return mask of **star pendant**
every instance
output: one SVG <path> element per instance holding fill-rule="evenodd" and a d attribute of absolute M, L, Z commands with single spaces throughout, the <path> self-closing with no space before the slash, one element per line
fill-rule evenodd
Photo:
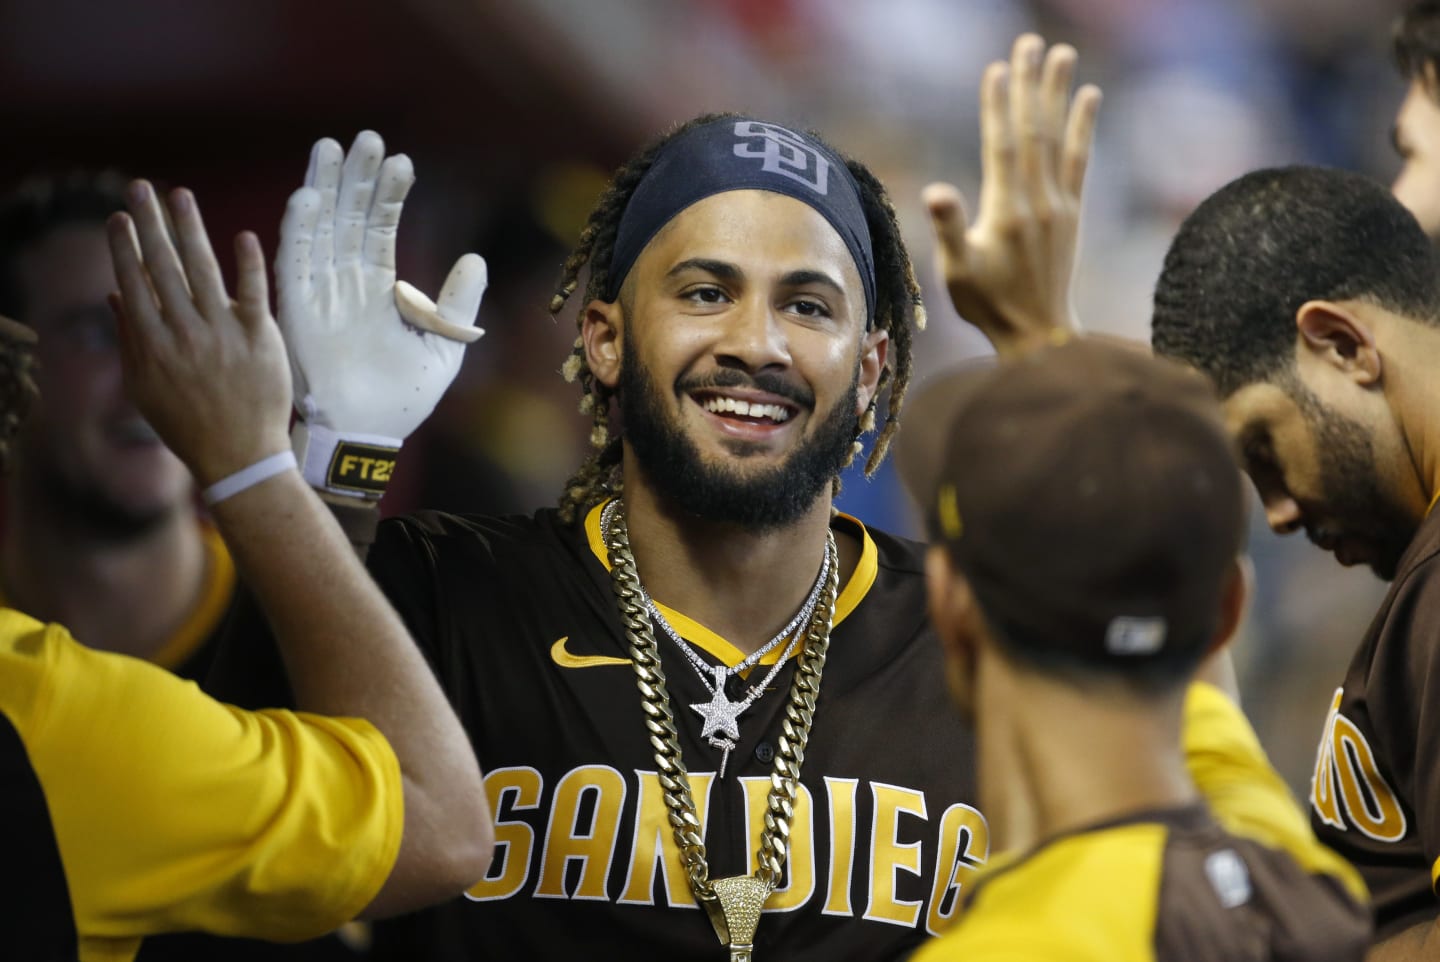
<path fill-rule="evenodd" d="M 734 740 L 739 738 L 738 717 L 745 707 L 740 703 L 731 702 L 726 696 L 723 688 L 717 686 L 710 702 L 693 704 L 689 706 L 705 720 L 701 736 L 707 738 L 717 731 Z"/>

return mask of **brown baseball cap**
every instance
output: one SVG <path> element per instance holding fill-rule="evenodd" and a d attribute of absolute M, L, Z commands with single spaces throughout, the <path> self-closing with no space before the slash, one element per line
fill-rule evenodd
<path fill-rule="evenodd" d="M 906 412 L 896 449 L 899 471 L 926 517 L 934 543 L 945 545 L 995 628 L 1016 645 L 1109 667 L 1204 653 L 1212 642 L 1227 571 L 1244 542 L 1245 504 L 1241 478 L 1213 387 L 1203 376 L 1127 342 L 1085 336 L 1005 363 L 975 363 L 928 381 Z"/>

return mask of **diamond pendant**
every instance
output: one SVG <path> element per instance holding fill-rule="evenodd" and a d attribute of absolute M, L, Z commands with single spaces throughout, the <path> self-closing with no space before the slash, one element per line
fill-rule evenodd
<path fill-rule="evenodd" d="M 702 901 L 720 941 L 729 950 L 731 962 L 751 962 L 754 936 L 764 904 L 771 893 L 772 886 L 752 876 L 738 876 L 713 880 L 710 884 L 714 897 Z"/>
<path fill-rule="evenodd" d="M 693 704 L 689 706 L 705 720 L 700 737 L 707 739 L 710 745 L 723 751 L 718 777 L 723 779 L 730 752 L 736 746 L 739 736 L 738 717 L 749 705 L 730 701 L 724 690 L 724 682 L 729 670 L 722 666 L 713 668 L 715 683 L 710 702 Z"/>
<path fill-rule="evenodd" d="M 724 690 L 724 676 L 726 668 L 716 668 L 716 684 L 710 701 L 706 703 L 696 703 L 689 706 L 705 720 L 701 736 L 707 739 L 718 731 L 724 736 L 733 739 L 739 739 L 738 716 L 747 706 L 729 700 Z"/>

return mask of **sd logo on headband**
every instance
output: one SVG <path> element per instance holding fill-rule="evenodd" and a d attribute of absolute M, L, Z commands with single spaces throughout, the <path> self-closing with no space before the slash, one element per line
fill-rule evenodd
<path fill-rule="evenodd" d="M 806 143 L 793 132 L 781 126 L 754 121 L 742 121 L 735 124 L 734 131 L 737 137 L 745 139 L 758 138 L 758 144 L 738 143 L 732 148 L 736 157 L 763 159 L 762 170 L 791 178 L 813 189 L 821 195 L 827 194 L 827 182 L 830 163 L 818 150 Z"/>
<path fill-rule="evenodd" d="M 658 151 L 629 198 L 616 230 L 603 298 L 614 303 L 624 281 L 643 249 L 666 223 L 700 200 L 728 191 L 761 190 L 793 197 L 818 212 L 834 227 L 855 261 L 864 290 L 867 331 L 873 323 L 876 306 L 875 273 L 871 238 L 860 187 L 841 156 L 815 135 L 802 135 L 780 125 L 731 115 L 696 124 L 671 138 Z"/>

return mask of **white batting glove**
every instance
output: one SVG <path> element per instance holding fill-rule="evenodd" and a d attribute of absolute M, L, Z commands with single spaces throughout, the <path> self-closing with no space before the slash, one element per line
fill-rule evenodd
<path fill-rule="evenodd" d="M 458 372 L 466 345 L 484 334 L 474 323 L 487 282 L 486 263 L 476 254 L 465 254 L 454 266 L 441 289 L 438 304 L 395 276 L 395 239 L 405 197 L 414 181 L 413 165 L 404 154 L 385 157 L 383 139 L 372 131 L 361 131 L 347 154 L 329 137 L 315 143 L 303 186 L 292 194 L 283 217 L 275 265 L 279 323 L 287 345 L 299 415 L 292 439 L 307 480 L 315 487 L 337 494 L 374 499 L 383 493 L 402 442 L 427 418 Z"/>

